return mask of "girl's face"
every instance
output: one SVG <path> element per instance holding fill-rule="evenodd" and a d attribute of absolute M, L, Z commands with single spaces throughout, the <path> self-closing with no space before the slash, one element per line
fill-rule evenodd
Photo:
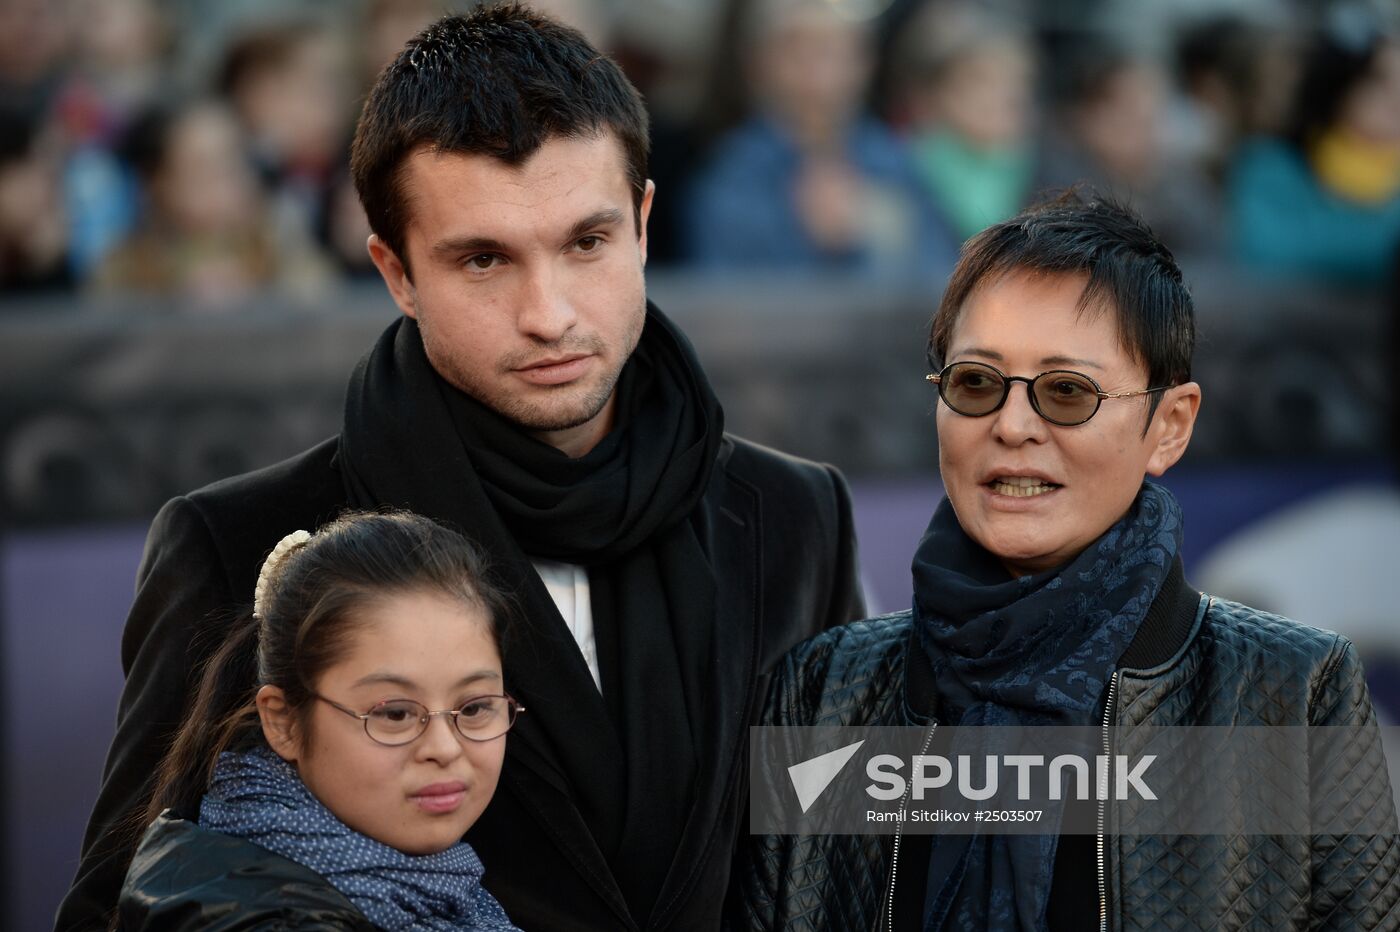
<path fill-rule="evenodd" d="M 313 700 L 304 730 L 294 726 L 283 702 L 281 716 L 264 709 L 264 732 L 276 753 L 295 765 L 306 787 L 339 819 L 358 832 L 413 856 L 435 853 L 454 845 L 478 818 L 494 793 L 504 757 L 505 736 L 482 742 L 468 740 L 458 732 L 450 716 L 433 716 L 424 734 L 406 745 L 391 747 L 378 744 L 367 735 L 364 723 L 323 701 Z M 314 683 L 315 693 L 356 712 L 367 712 L 383 700 L 413 699 L 430 710 L 457 709 L 474 696 L 503 693 L 501 661 L 485 613 L 433 592 L 409 592 L 382 597 L 360 608 L 347 653 Z M 259 706 L 276 706 L 280 690 L 266 685 L 259 695 Z"/>

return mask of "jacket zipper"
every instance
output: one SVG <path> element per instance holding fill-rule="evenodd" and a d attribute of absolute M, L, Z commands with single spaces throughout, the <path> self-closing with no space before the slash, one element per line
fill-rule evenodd
<path fill-rule="evenodd" d="M 1106 801 L 1109 787 L 1101 785 L 1098 802 L 1096 854 L 1100 912 L 1100 932 L 1108 932 L 1108 908 L 1106 870 L 1106 840 L 1105 836 L 1106 818 Z M 1115 669 L 1111 677 L 1103 718 L 1102 735 L 1102 744 L 1106 762 L 1105 779 L 1111 781 L 1112 764 L 1109 731 L 1119 674 Z"/>
<path fill-rule="evenodd" d="M 1100 932 L 1108 932 L 1108 911 L 1106 869 L 1106 799 L 1109 787 L 1102 785 L 1098 802 L 1096 852 L 1100 913 Z M 885 927 L 888 932 L 893 932 L 894 895 L 897 878 L 898 859 L 904 823 L 903 816 L 913 789 L 910 782 L 901 801 L 900 811 L 901 816 L 897 824 L 892 853 L 890 880 L 887 890 Z M 1111 783 L 1111 750 L 1109 732 L 1119 676 L 1119 672 L 1115 670 L 1111 677 L 1102 725 L 1102 747 L 1107 763 L 1105 774 Z M 936 721 L 929 728 L 920 751 L 921 756 L 926 753 L 937 725 Z"/>
<path fill-rule="evenodd" d="M 912 792 L 912 781 L 910 781 L 901 800 L 900 811 L 900 817 L 898 821 L 893 846 L 890 877 L 887 893 L 886 932 L 893 932 L 893 899 L 895 888 L 900 847 L 904 822 L 903 816 Z M 934 722 L 929 727 L 920 751 L 921 756 L 926 754 L 938 722 Z M 877 929 L 879 924 L 877 920 Z"/>

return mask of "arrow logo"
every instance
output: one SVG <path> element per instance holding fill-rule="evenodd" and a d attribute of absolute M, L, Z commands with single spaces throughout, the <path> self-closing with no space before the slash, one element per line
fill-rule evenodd
<path fill-rule="evenodd" d="M 788 767 L 788 773 L 804 815 L 866 741 L 862 740 L 852 744 Z"/>

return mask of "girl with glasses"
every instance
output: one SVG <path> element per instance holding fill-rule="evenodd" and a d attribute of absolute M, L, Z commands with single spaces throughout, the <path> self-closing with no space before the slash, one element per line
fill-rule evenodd
<path fill-rule="evenodd" d="M 521 709 L 503 690 L 500 640 L 508 604 L 491 582 L 476 551 L 461 535 L 409 512 L 344 515 L 313 534 L 300 530 L 284 538 L 263 563 L 252 609 L 207 664 L 196 699 L 162 766 L 145 821 L 149 825 L 126 876 L 114 928 L 128 930 L 277 928 L 514 930 L 500 906 L 481 884 L 484 868 L 464 838 L 496 791 L 507 732 Z"/>

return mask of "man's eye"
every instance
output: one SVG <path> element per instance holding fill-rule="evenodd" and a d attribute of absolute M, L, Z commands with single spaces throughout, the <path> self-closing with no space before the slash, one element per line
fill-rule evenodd
<path fill-rule="evenodd" d="M 589 235 L 583 237 L 576 241 L 576 247 L 582 252 L 586 253 L 596 251 L 603 243 L 602 237 L 594 235 Z"/>
<path fill-rule="evenodd" d="M 466 264 L 471 268 L 476 270 L 485 271 L 494 267 L 498 262 L 498 257 L 491 254 L 477 254 L 467 259 Z"/>

